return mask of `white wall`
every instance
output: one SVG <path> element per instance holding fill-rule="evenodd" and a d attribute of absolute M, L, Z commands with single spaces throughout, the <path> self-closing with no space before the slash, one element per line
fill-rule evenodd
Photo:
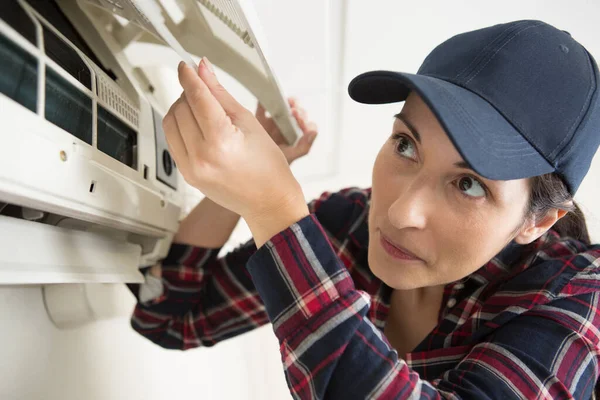
<path fill-rule="evenodd" d="M 570 0 L 567 8 L 563 0 L 529 1 L 505 0 L 501 2 L 424 0 L 413 2 L 393 0 L 371 2 L 334 0 L 277 1 L 255 0 L 266 33 L 276 70 L 285 89 L 298 97 L 322 129 L 311 155 L 293 166 L 309 199 L 325 190 L 335 190 L 348 185 L 369 186 L 372 163 L 379 148 L 389 133 L 393 115 L 400 105 L 367 106 L 354 103 L 347 97 L 345 86 L 356 74 L 371 69 L 391 69 L 415 72 L 424 57 L 435 45 L 456 33 L 514 19 L 531 18 L 542 19 L 568 31 L 600 59 L 600 27 L 595 19 L 600 13 L 600 2 Z M 58 331 L 47 318 L 39 286 L 0 287 L 0 399 L 94 400 L 191 398 L 214 399 L 289 399 L 280 363 L 277 343 L 268 326 L 214 347 L 181 352 L 167 351 L 153 345 L 133 332 L 126 317 L 100 322 L 72 331 Z M 600 157 L 597 157 L 591 174 L 581 189 L 579 197 L 586 207 L 596 240 L 600 240 L 600 212 L 593 209 L 599 195 Z M 249 107 L 254 107 L 253 98 L 223 75 L 222 81 Z M 155 70 L 173 88 L 169 95 L 173 98 L 179 93 L 174 76 L 168 69 Z M 241 224 L 234 233 L 230 247 L 248 238 L 247 228 Z M 339 35 L 342 25 L 344 4 L 348 6 L 344 38 Z M 199 195 L 190 189 L 190 207 Z M 133 298 L 126 297 L 127 307 L 133 307 Z"/>

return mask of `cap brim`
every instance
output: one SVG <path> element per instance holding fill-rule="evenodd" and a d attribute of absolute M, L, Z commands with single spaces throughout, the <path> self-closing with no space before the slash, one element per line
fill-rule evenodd
<path fill-rule="evenodd" d="M 373 71 L 359 75 L 350 82 L 348 89 L 351 98 L 361 103 L 380 104 L 404 101 L 412 90 L 418 93 L 433 112 L 463 158 L 477 173 L 486 178 L 494 180 L 508 180 L 526 178 L 553 172 L 555 169 L 493 106 L 480 96 L 464 88 L 434 77 L 388 71 Z"/>

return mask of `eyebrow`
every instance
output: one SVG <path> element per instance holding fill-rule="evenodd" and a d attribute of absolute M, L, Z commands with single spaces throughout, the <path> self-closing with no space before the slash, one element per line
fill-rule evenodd
<path fill-rule="evenodd" d="M 467 162 L 464 161 L 460 161 L 453 164 L 457 167 L 471 170 L 476 173 L 474 170 Z"/>
<path fill-rule="evenodd" d="M 417 141 L 421 144 L 421 137 L 417 130 L 414 127 L 407 119 L 403 114 L 399 113 L 394 115 L 395 118 L 401 120 L 407 127 L 411 134 L 415 137 Z"/>

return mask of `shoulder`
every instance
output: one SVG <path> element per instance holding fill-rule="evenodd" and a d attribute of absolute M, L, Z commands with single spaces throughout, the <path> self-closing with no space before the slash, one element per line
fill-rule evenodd
<path fill-rule="evenodd" d="M 310 212 L 315 214 L 319 217 L 326 217 L 331 220 L 346 219 L 358 213 L 365 211 L 368 207 L 371 195 L 371 188 L 364 189 L 355 187 L 349 187 L 335 192 L 325 191 L 320 196 L 309 203 L 309 208 Z"/>
<path fill-rule="evenodd" d="M 334 236 L 344 235 L 352 230 L 353 226 L 366 220 L 371 196 L 371 188 L 348 187 L 336 192 L 324 192 L 320 196 L 309 203 L 309 211 L 315 215 L 322 226 Z"/>
<path fill-rule="evenodd" d="M 310 212 L 318 212 L 334 206 L 341 206 L 345 208 L 349 206 L 356 206 L 364 208 L 371 197 L 371 188 L 348 187 L 335 192 L 331 191 L 325 191 L 320 196 L 309 203 Z"/>
<path fill-rule="evenodd" d="M 600 245 L 588 245 L 575 239 L 559 236 L 555 231 L 550 231 L 531 245 L 526 252 L 530 255 L 516 265 L 512 265 L 507 269 L 511 271 L 510 277 L 505 278 L 501 287 L 501 291 L 532 293 L 536 291 L 545 295 L 541 297 L 536 296 L 536 300 L 544 302 L 543 297 L 548 301 L 558 298 L 600 292 Z"/>
<path fill-rule="evenodd" d="M 479 321 L 477 325 L 481 327 L 478 334 L 472 335 L 482 337 L 502 326 L 508 328 L 523 330 L 523 324 L 531 323 L 532 328 L 538 329 L 546 322 L 552 327 L 564 326 L 567 335 L 573 332 L 583 332 L 591 326 L 600 326 L 600 314 L 596 310 L 600 309 L 600 246 L 586 244 L 569 238 L 561 237 L 554 232 L 550 232 L 537 241 L 522 249 L 512 248 L 508 254 L 502 254 L 490 263 L 493 267 L 487 268 L 486 278 L 495 273 L 494 280 L 483 280 L 480 273 L 473 283 L 473 290 L 466 301 L 480 303 L 476 313 L 470 314 Z M 594 328 L 589 340 L 600 341 L 600 334 Z M 461 313 L 460 309 L 452 309 L 452 313 Z"/>
<path fill-rule="evenodd" d="M 600 244 L 594 244 L 589 245 L 568 237 L 561 237 L 552 230 L 548 236 L 548 242 L 544 247 L 540 249 L 536 255 L 536 261 L 534 265 L 537 268 L 545 268 L 549 269 L 555 273 L 562 285 L 557 292 L 557 297 L 567 297 L 575 295 L 600 292 Z"/>

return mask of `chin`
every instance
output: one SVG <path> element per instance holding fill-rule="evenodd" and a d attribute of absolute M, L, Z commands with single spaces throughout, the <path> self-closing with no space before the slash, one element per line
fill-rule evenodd
<path fill-rule="evenodd" d="M 369 251 L 368 259 L 368 263 L 372 273 L 379 279 L 388 286 L 394 289 L 401 290 L 409 290 L 427 286 L 427 283 L 422 275 L 417 272 L 414 267 L 407 267 L 400 265 L 395 265 L 392 263 L 381 260 L 382 257 L 377 255 L 377 250 Z"/>

